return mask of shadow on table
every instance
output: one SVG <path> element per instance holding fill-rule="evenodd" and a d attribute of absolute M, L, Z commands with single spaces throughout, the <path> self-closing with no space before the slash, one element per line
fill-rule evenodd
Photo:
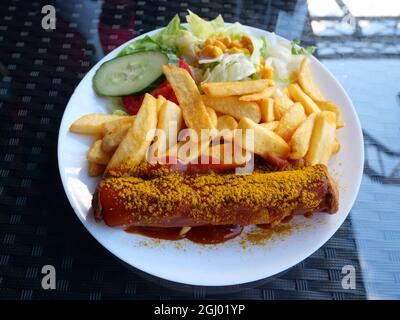
<path fill-rule="evenodd" d="M 365 159 L 364 170 L 365 174 L 369 176 L 373 181 L 378 182 L 382 184 L 387 184 L 400 185 L 400 151 L 395 151 L 386 146 L 381 143 L 371 135 L 364 130 L 363 132 L 365 144 Z M 377 158 L 377 162 L 378 166 L 374 166 L 370 160 L 369 155 L 375 151 Z M 393 169 L 389 170 L 389 162 L 391 162 L 394 161 L 398 164 L 390 165 Z"/>

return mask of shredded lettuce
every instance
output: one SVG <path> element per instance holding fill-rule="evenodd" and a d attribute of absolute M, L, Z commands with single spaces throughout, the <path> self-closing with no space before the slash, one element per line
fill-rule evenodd
<path fill-rule="evenodd" d="M 234 40 L 240 39 L 243 35 L 248 35 L 248 31 L 247 30 L 243 25 L 238 22 L 235 22 L 224 29 L 224 34 Z"/>
<path fill-rule="evenodd" d="M 198 63 L 201 64 L 207 64 L 211 63 L 220 62 L 224 57 L 224 55 L 220 55 L 214 58 L 204 59 L 199 60 Z"/>
<path fill-rule="evenodd" d="M 256 72 L 256 70 L 252 62 L 245 55 L 241 53 L 235 54 L 225 54 L 221 55 L 222 59 L 220 61 L 212 70 L 208 69 L 204 82 L 222 82 L 239 81 L 245 79 L 249 77 Z"/>
<path fill-rule="evenodd" d="M 166 27 L 156 34 L 152 36 L 147 36 L 131 43 L 124 48 L 122 50 L 118 55 L 121 56 L 131 54 L 138 52 L 149 51 L 162 51 L 167 53 L 171 52 L 175 54 L 180 55 L 180 49 L 177 41 L 182 35 L 182 33 L 187 32 L 181 25 L 180 19 L 178 15 L 175 16 Z"/>
<path fill-rule="evenodd" d="M 196 54 L 198 47 L 202 40 L 210 36 L 223 29 L 224 23 L 221 15 L 211 21 L 206 21 L 190 11 L 186 18 L 190 28 L 190 31 L 181 25 L 180 17 L 176 15 L 165 28 L 151 38 L 161 47 L 162 51 L 172 52 L 178 56 L 183 57 L 190 63 L 190 62 L 194 63 L 196 58 Z"/>
<path fill-rule="evenodd" d="M 261 37 L 262 45 L 261 50 L 260 48 L 260 53 L 262 57 L 266 59 L 267 57 L 267 43 L 265 35 L 264 37 Z"/>
<path fill-rule="evenodd" d="M 274 68 L 274 80 L 275 80 L 283 84 L 287 84 L 292 82 L 291 75 L 293 71 L 299 68 L 303 55 L 292 55 L 292 44 L 288 41 L 284 39 L 280 38 L 273 33 L 271 33 L 266 36 L 262 39 L 265 41 L 265 46 L 262 50 L 263 55 L 266 60 L 266 64 Z"/>
<path fill-rule="evenodd" d="M 195 64 L 195 63 L 197 59 L 197 53 L 199 45 L 201 41 L 190 32 L 186 30 L 182 30 L 179 37 L 177 38 L 176 42 L 177 48 L 178 48 L 181 55 L 186 61 L 190 63 Z"/>
<path fill-rule="evenodd" d="M 151 37 L 147 36 L 143 37 L 145 38 L 140 39 L 129 44 L 125 47 L 122 50 L 119 54 L 119 56 L 122 56 L 135 53 L 137 52 L 150 51 L 158 51 L 162 50 L 158 43 L 154 41 Z"/>
<path fill-rule="evenodd" d="M 177 40 L 180 36 L 184 29 L 181 25 L 180 19 L 178 15 L 174 15 L 176 16 L 171 20 L 167 26 L 151 38 L 155 41 L 155 42 L 159 44 L 162 49 L 166 51 L 171 51 L 175 53 L 179 53 L 179 49 L 177 45 Z"/>
<path fill-rule="evenodd" d="M 311 54 L 315 51 L 316 47 L 314 46 L 309 46 L 305 48 L 300 45 L 301 43 L 301 41 L 299 40 L 295 40 L 291 42 L 291 53 L 294 55 L 307 55 Z"/>
<path fill-rule="evenodd" d="M 164 51 L 173 53 L 180 57 L 184 57 L 189 60 L 193 60 L 196 55 L 196 53 L 200 40 L 191 32 L 181 25 L 180 19 L 178 15 L 174 15 L 176 16 L 171 20 L 169 24 L 152 38 L 161 48 Z"/>
<path fill-rule="evenodd" d="M 224 28 L 224 21 L 221 15 L 218 15 L 214 20 L 208 21 L 204 20 L 194 13 L 188 9 L 189 14 L 185 17 L 189 25 L 190 29 L 195 37 L 197 37 L 201 39 L 205 39 L 210 37 L 220 31 Z"/>
<path fill-rule="evenodd" d="M 263 41 L 253 36 L 249 36 L 252 42 L 253 47 L 253 51 L 250 58 L 253 64 L 257 66 L 259 65 L 260 61 L 261 53 L 261 49 L 263 45 Z"/>

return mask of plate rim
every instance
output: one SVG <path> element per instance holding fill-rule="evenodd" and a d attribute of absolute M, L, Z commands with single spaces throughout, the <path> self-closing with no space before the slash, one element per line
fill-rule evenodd
<path fill-rule="evenodd" d="M 285 272 L 306 259 L 323 246 L 336 233 L 348 216 L 357 198 L 360 188 L 363 176 L 365 156 L 364 151 L 364 141 L 362 131 L 361 123 L 356 110 L 350 98 L 340 82 L 337 80 L 326 66 L 312 55 L 310 56 L 314 63 L 317 63 L 324 71 L 337 85 L 346 101 L 351 107 L 351 112 L 355 120 L 354 124 L 357 130 L 352 133 L 357 135 L 357 139 L 360 144 L 361 152 L 360 157 L 361 167 L 357 174 L 356 187 L 352 195 L 347 207 L 341 210 L 346 212 L 338 221 L 336 226 L 328 231 L 320 238 L 319 245 L 313 246 L 303 254 L 301 259 L 279 271 L 272 274 L 259 277 L 255 277 L 249 281 L 241 281 L 218 283 L 208 281 L 207 283 L 198 281 L 183 281 L 172 278 L 144 267 L 130 262 L 125 259 L 123 255 L 120 255 L 99 239 L 95 235 L 84 220 L 80 214 L 78 214 L 79 210 L 77 206 L 73 200 L 72 195 L 67 188 L 66 177 L 61 168 L 60 163 L 61 156 L 62 151 L 60 142 L 63 134 L 62 129 L 67 121 L 65 115 L 72 97 L 77 91 L 89 73 L 100 65 L 116 52 L 120 50 L 128 44 L 136 41 L 144 37 L 156 33 L 164 28 L 159 28 L 145 33 L 127 41 L 111 51 L 91 67 L 75 88 L 70 97 L 63 113 L 59 129 L 57 145 L 57 160 L 59 172 L 64 191 L 75 214 L 92 237 L 102 246 L 119 260 L 130 266 L 150 275 L 176 283 L 181 284 L 206 287 L 229 287 L 251 283 L 263 280 Z M 242 25 L 249 30 L 258 33 L 274 33 L 269 31 L 264 30 L 246 25 Z M 280 39 L 289 40 L 277 35 Z M 232 23 L 225 23 L 226 26 Z"/>

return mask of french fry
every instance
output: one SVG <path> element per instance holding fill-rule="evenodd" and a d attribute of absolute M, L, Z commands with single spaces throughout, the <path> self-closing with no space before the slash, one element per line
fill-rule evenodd
<path fill-rule="evenodd" d="M 163 71 L 172 87 L 176 95 L 183 114 L 183 118 L 187 126 L 194 129 L 199 135 L 202 129 L 210 129 L 214 128 L 196 84 L 188 72 L 182 68 L 172 65 L 163 65 Z"/>
<path fill-rule="evenodd" d="M 289 97 L 287 93 L 285 91 L 282 96 L 276 96 L 274 99 L 274 116 L 275 120 L 280 120 L 280 119 L 283 115 L 294 103 Z"/>
<path fill-rule="evenodd" d="M 310 165 L 321 164 L 327 165 L 332 153 L 336 130 L 336 117 L 335 113 L 328 111 L 322 111 L 316 115 L 314 126 L 311 137 L 309 149 L 305 157 L 306 162 Z"/>
<path fill-rule="evenodd" d="M 324 98 L 318 86 L 315 82 L 312 75 L 311 71 L 309 67 L 308 59 L 306 56 L 302 61 L 300 67 L 297 77 L 299 83 L 302 89 L 311 99 L 316 100 L 324 100 Z"/>
<path fill-rule="evenodd" d="M 259 103 L 261 115 L 261 121 L 264 122 L 270 122 L 275 120 L 274 109 L 274 99 L 270 98 L 268 98 L 266 99 L 260 100 Z"/>
<path fill-rule="evenodd" d="M 130 126 L 132 125 L 135 118 L 135 116 L 126 116 L 119 119 L 106 122 L 103 125 L 103 136 L 105 136 L 119 130 L 119 129 L 125 125 L 129 125 Z"/>
<path fill-rule="evenodd" d="M 316 103 L 322 111 L 330 111 L 335 113 L 336 114 L 337 128 L 341 128 L 345 126 L 345 125 L 342 119 L 341 114 L 340 108 L 334 103 L 330 101 L 317 100 Z"/>
<path fill-rule="evenodd" d="M 157 113 L 159 113 L 161 109 L 161 108 L 167 100 L 164 96 L 160 95 L 157 98 Z"/>
<path fill-rule="evenodd" d="M 244 101 L 258 101 L 266 99 L 273 95 L 276 89 L 274 86 L 272 86 L 266 88 L 260 92 L 251 94 L 243 95 L 240 98 L 239 96 L 239 100 Z"/>
<path fill-rule="evenodd" d="M 275 131 L 279 124 L 279 121 L 270 121 L 272 122 L 264 123 L 260 123 L 260 125 L 269 130 L 274 131 Z"/>
<path fill-rule="evenodd" d="M 227 140 L 231 140 L 233 138 L 234 132 L 238 124 L 238 122 L 232 117 L 228 115 L 218 116 L 217 130 L 218 128 L 218 134 Z"/>
<path fill-rule="evenodd" d="M 339 139 L 336 137 L 335 136 L 334 142 L 332 148 L 332 155 L 338 153 L 340 150 L 341 149 L 341 145 Z"/>
<path fill-rule="evenodd" d="M 218 122 L 218 118 L 216 113 L 215 110 L 210 107 L 206 107 L 208 114 L 214 127 L 217 127 Z"/>
<path fill-rule="evenodd" d="M 221 115 L 223 116 L 219 116 L 217 120 L 217 129 L 220 131 L 225 129 L 232 130 L 236 129 L 237 125 L 238 127 L 238 122 L 232 116 L 226 115 Z"/>
<path fill-rule="evenodd" d="M 105 167 L 105 165 L 102 165 L 92 162 L 89 161 L 88 168 L 88 175 L 91 177 L 95 177 L 100 176 L 104 173 Z"/>
<path fill-rule="evenodd" d="M 289 145 L 278 135 L 272 131 L 267 129 L 260 125 L 256 123 L 250 119 L 244 117 L 240 121 L 236 130 L 235 137 L 235 142 L 239 144 L 242 148 L 259 155 L 264 158 L 268 158 L 269 153 L 273 153 L 281 157 L 286 157 L 290 150 Z M 247 143 L 248 139 L 247 135 L 249 134 L 246 129 L 253 129 L 254 137 L 254 141 L 250 141 L 251 144 Z"/>
<path fill-rule="evenodd" d="M 103 151 L 102 146 L 102 140 L 100 139 L 95 141 L 89 150 L 87 154 L 87 159 L 91 162 L 93 162 L 102 165 L 107 165 L 111 157 L 110 153 L 107 153 Z"/>
<path fill-rule="evenodd" d="M 103 127 L 104 123 L 114 120 L 127 118 L 123 116 L 108 114 L 99 114 L 91 113 L 93 114 L 88 114 L 81 117 L 72 124 L 69 129 L 72 132 L 81 134 L 96 135 L 101 135 L 103 132 Z"/>
<path fill-rule="evenodd" d="M 149 147 L 153 138 L 157 124 L 157 100 L 149 94 L 145 94 L 145 96 L 141 106 L 132 125 L 119 145 L 107 166 L 106 170 L 117 167 L 125 163 L 129 163 L 129 165 L 134 166 L 140 163 L 145 158 L 147 150 Z"/>
<path fill-rule="evenodd" d="M 292 135 L 297 128 L 306 118 L 303 106 L 299 103 L 295 103 L 285 112 L 279 122 L 279 124 L 275 131 L 279 135 L 286 141 L 290 139 Z"/>
<path fill-rule="evenodd" d="M 303 91 L 298 84 L 290 84 L 288 88 L 290 96 L 294 101 L 299 102 L 303 105 L 306 115 L 310 115 L 312 113 L 316 112 L 320 112 L 320 109 L 316 103 L 306 94 Z"/>
<path fill-rule="evenodd" d="M 259 122 L 261 118 L 261 114 L 259 105 L 255 102 L 240 101 L 237 97 L 215 97 L 203 95 L 202 97 L 205 105 L 212 108 L 218 112 L 229 115 L 237 119 L 244 117 L 249 118 L 255 122 Z"/>
<path fill-rule="evenodd" d="M 293 135 L 290 141 L 291 148 L 291 152 L 288 158 L 295 159 L 300 159 L 304 157 L 308 151 L 311 137 L 315 120 L 317 113 L 311 113 L 308 117 L 296 130 Z"/>
<path fill-rule="evenodd" d="M 165 100 L 163 105 L 161 105 L 158 118 L 157 129 L 161 130 L 165 136 L 165 144 L 157 141 L 157 154 L 161 154 L 165 153 L 168 148 L 171 147 L 177 143 L 177 136 L 182 128 L 183 123 L 182 110 L 173 101 Z M 174 134 L 175 129 L 176 127 L 176 131 Z"/>
<path fill-rule="evenodd" d="M 268 85 L 272 83 L 272 81 L 267 79 L 262 79 L 260 80 L 241 81 L 235 82 L 225 82 L 203 83 L 201 85 L 202 89 L 207 96 L 222 97 L 232 96 L 237 95 L 245 95 L 254 93 L 259 92 L 265 89 Z"/>
<path fill-rule="evenodd" d="M 234 137 L 234 132 L 235 132 L 234 130 L 224 129 L 220 131 L 219 130 L 217 138 L 221 138 L 222 137 L 223 139 L 228 141 L 233 139 Z"/>
<path fill-rule="evenodd" d="M 114 129 L 111 133 L 104 135 L 103 139 L 102 140 L 102 148 L 104 152 L 111 152 L 115 150 L 122 141 L 130 127 L 132 126 L 132 124 L 126 123 L 127 124 L 122 124 L 118 129 Z"/>

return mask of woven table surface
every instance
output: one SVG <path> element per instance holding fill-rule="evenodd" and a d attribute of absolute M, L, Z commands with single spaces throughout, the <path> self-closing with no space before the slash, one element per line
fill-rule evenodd
<path fill-rule="evenodd" d="M 395 8 L 379 17 L 379 9 L 373 16 L 358 12 L 354 1 L 326 1 L 326 6 L 320 6 L 314 1 L 214 1 L 208 0 L 183 2 L 110 0 L 98 1 L 36 1 L 6 0 L 0 2 L 0 272 L 0 299 L 169 299 L 215 298 L 230 299 L 341 299 L 400 298 L 400 241 L 399 192 L 400 148 L 398 144 L 400 103 L 398 81 L 400 77 L 400 12 Z M 351 213 L 339 230 L 324 246 L 307 259 L 281 275 L 259 282 L 227 289 L 184 286 L 178 286 L 127 268 L 92 238 L 74 214 L 62 187 L 57 164 L 57 141 L 60 122 L 68 100 L 76 86 L 90 68 L 108 52 L 135 36 L 164 25 L 178 12 L 183 18 L 188 8 L 206 18 L 213 18 L 220 12 L 227 22 L 239 21 L 244 24 L 275 32 L 289 39 L 301 39 L 303 43 L 317 45 L 316 56 L 330 69 L 347 90 L 355 105 L 364 129 L 366 153 L 365 174 L 358 199 Z M 56 30 L 47 31 L 42 28 L 42 6 L 52 4 L 57 12 Z M 53 265 L 57 271 L 57 290 L 42 290 L 43 265 Z M 342 268 L 349 265 L 356 270 L 356 289 L 342 288 Z"/>

